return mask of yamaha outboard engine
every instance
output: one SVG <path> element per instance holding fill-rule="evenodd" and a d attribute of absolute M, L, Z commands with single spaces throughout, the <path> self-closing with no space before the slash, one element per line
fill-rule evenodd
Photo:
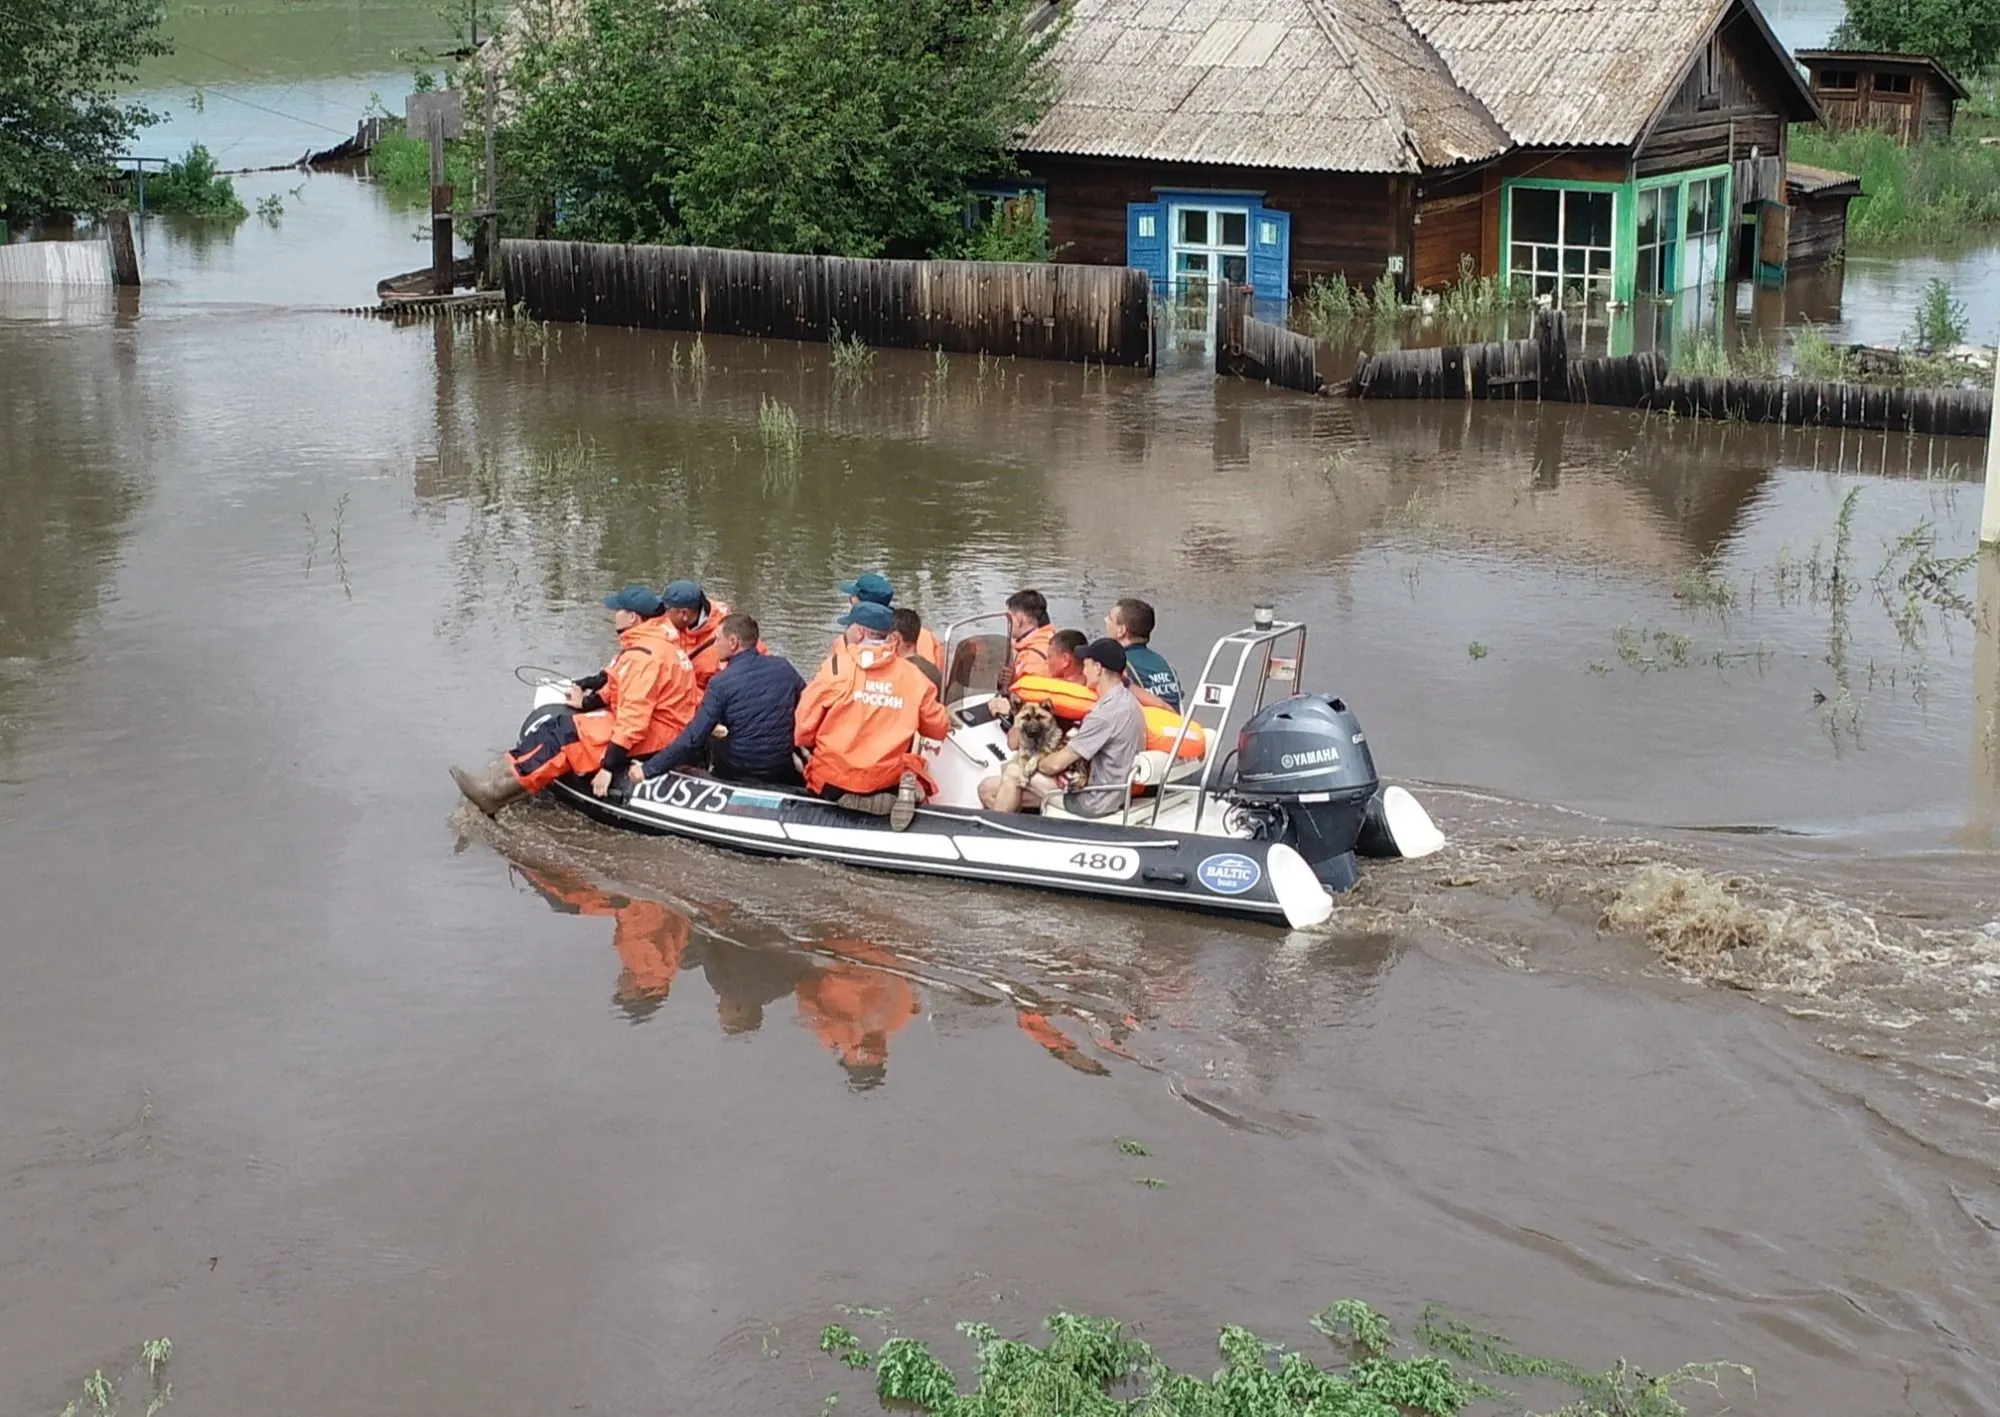
<path fill-rule="evenodd" d="M 1302 694 L 1270 706 L 1252 717 L 1240 733 L 1233 781 L 1227 792 L 1265 839 L 1283 841 L 1299 852 L 1330 891 L 1348 890 L 1356 881 L 1355 850 L 1379 785 L 1365 735 L 1353 713 L 1340 698 Z"/>

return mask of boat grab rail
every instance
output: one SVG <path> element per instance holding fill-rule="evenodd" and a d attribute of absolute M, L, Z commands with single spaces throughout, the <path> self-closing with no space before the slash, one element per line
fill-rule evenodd
<path fill-rule="evenodd" d="M 1198 832 L 1207 805 L 1209 772 L 1253 652 L 1262 646 L 1267 650 L 1250 716 L 1262 710 L 1273 675 L 1271 671 L 1277 656 L 1268 650 L 1281 640 L 1296 637 L 1297 647 L 1288 666 L 1294 685 L 1303 682 L 1307 629 L 1305 623 L 1274 621 L 1266 628 L 1254 626 L 1224 635 L 1213 644 L 1193 694 L 1184 703 L 1181 728 L 1175 739 L 1169 762 L 1178 763 L 1189 729 L 1195 725 L 1197 712 L 1210 707 L 1219 711 L 1214 731 L 1208 732 L 1203 745 L 1200 774 L 1194 786 L 1177 790 L 1195 792 L 1195 818 L 1190 830 Z M 1225 649 L 1237 649 L 1236 663 L 1226 686 L 1214 677 L 1214 670 Z M 1156 826 L 1170 791 L 1165 782 L 1156 794 L 1148 826 Z M 1128 814 L 1131 790 L 1129 782 L 1127 788 Z M 1222 691 L 1217 699 L 1211 690 Z"/>

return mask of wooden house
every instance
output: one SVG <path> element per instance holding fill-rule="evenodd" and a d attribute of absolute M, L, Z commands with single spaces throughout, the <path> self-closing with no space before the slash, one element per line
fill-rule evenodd
<path fill-rule="evenodd" d="M 1970 96 L 1964 85 L 1933 58 L 1915 55 L 1837 50 L 1801 50 L 1796 57 L 1809 71 L 1811 88 L 1823 111 L 1828 128 L 1836 133 L 1866 127 L 1882 129 L 1906 146 L 1925 139 L 1950 137 L 1957 103 Z"/>
<path fill-rule="evenodd" d="M 1860 178 L 1852 174 L 1790 162 L 1786 168 L 1787 199 L 1789 210 L 1788 264 L 1797 268 L 1820 265 L 1845 253 L 1848 205 L 1862 193 Z"/>
<path fill-rule="evenodd" d="M 1019 146 L 1020 162 L 1040 183 L 1059 260 L 1140 265 L 1161 285 L 1187 291 L 1217 279 L 1250 282 L 1260 302 L 1286 299 L 1320 276 L 1366 286 L 1387 273 L 1405 290 L 1442 287 L 1468 269 L 1607 304 L 1724 280 L 1743 215 L 1782 201 L 1787 124 L 1819 116 L 1809 90 L 1752 0 L 1076 0 L 1054 51 L 1056 99 Z"/>

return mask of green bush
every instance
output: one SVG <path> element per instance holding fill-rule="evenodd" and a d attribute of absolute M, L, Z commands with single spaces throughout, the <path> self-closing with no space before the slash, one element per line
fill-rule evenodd
<path fill-rule="evenodd" d="M 1847 248 L 1856 251 L 1897 247 L 1919 239 L 1932 244 L 1973 237 L 1983 230 L 2000 226 L 2000 151 L 1961 134 L 1948 140 L 1928 140 L 1905 149 L 1885 132 L 1871 129 L 1855 130 L 1833 139 L 1817 126 L 1800 126 L 1793 129 L 1790 155 L 1794 161 L 1857 174 L 1864 192 L 1849 208 Z"/>
<path fill-rule="evenodd" d="M 395 200 L 408 206 L 427 205 L 430 199 L 430 159 L 428 143 L 399 129 L 384 132 L 369 157 L 370 177 Z M 454 142 L 446 144 L 446 180 L 454 186 L 454 207 L 467 209 L 474 195 L 474 155 L 468 142 Z"/>
<path fill-rule="evenodd" d="M 163 173 L 147 175 L 145 179 L 145 203 L 149 211 L 240 222 L 249 212 L 238 197 L 231 179 L 217 173 L 213 157 L 204 145 L 194 144 L 180 160 L 169 163 Z"/>
<path fill-rule="evenodd" d="M 1928 284 L 1906 338 L 1919 352 L 1930 353 L 1952 349 L 1964 342 L 1967 330 L 1966 308 L 1956 299 L 1949 283 L 1940 278 L 1933 278 Z"/>

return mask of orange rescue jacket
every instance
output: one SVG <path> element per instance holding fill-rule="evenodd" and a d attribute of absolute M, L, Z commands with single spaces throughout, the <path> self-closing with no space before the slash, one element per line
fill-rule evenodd
<path fill-rule="evenodd" d="M 716 642 L 722 622 L 731 612 L 730 604 L 710 597 L 708 614 L 702 622 L 689 630 L 677 632 L 678 640 L 691 662 L 698 688 L 705 690 L 709 681 L 722 667 L 717 655 Z M 761 640 L 758 649 L 764 650 Z"/>
<path fill-rule="evenodd" d="M 693 718 L 702 698 L 690 661 L 663 617 L 643 620 L 620 634 L 621 651 L 606 668 L 607 681 L 599 692 L 605 711 L 578 714 L 575 721 L 580 741 L 600 751 L 616 744 L 628 759 L 646 756 L 670 744 Z"/>
<path fill-rule="evenodd" d="M 895 787 L 904 771 L 915 772 L 929 784 L 921 758 L 911 749 L 914 735 L 943 740 L 949 729 L 949 719 L 930 680 L 912 664 L 895 656 L 886 646 L 876 643 L 837 647 L 803 692 L 795 714 L 795 742 L 813 752 L 804 771 L 808 788 L 817 793 L 830 786 L 852 793 L 871 793 Z"/>
<path fill-rule="evenodd" d="M 1052 625 L 1043 625 L 1012 641 L 1012 651 L 1009 667 L 1009 685 L 1025 676 L 1050 677 L 1048 655 L 1055 630 Z"/>

